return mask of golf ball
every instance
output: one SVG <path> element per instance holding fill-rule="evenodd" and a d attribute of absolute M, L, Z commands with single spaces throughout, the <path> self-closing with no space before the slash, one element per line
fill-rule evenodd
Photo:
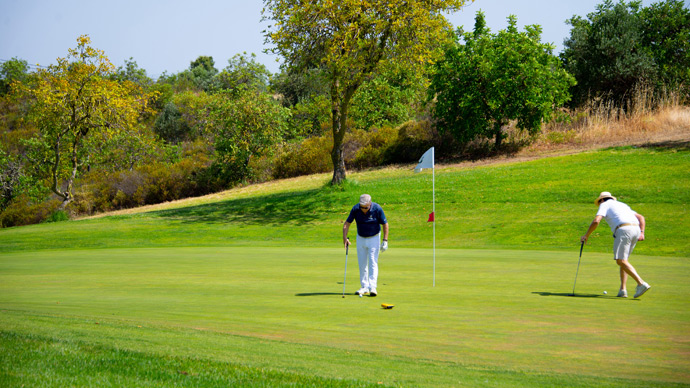
<path fill-rule="evenodd" d="M 607 291 L 603 291 L 603 294 L 607 294 Z"/>
<path fill-rule="evenodd" d="M 362 298 L 362 295 L 360 294 L 359 293 L 359 297 Z"/>

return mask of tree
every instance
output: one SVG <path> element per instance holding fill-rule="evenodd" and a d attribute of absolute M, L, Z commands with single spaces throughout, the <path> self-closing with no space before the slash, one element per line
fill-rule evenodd
<path fill-rule="evenodd" d="M 218 76 L 221 88 L 238 92 L 241 90 L 254 90 L 264 92 L 268 91 L 268 86 L 271 73 L 264 65 L 257 62 L 255 54 L 248 55 L 244 53 L 242 54 L 237 54 L 228 60 L 228 65 Z"/>
<path fill-rule="evenodd" d="M 460 142 L 467 142 L 478 136 L 495 137 L 495 148 L 500 148 L 503 137 L 502 128 L 511 120 L 517 120 L 517 127 L 532 133 L 539 131 L 543 120 L 548 120 L 556 108 L 569 99 L 568 87 L 574 84 L 574 78 L 561 68 L 560 61 L 552 54 L 553 46 L 540 42 L 541 28 L 535 25 L 525 27 L 526 32 L 517 32 L 516 17 L 512 15 L 508 18 L 508 28 L 492 35 L 486 25 L 483 13 L 478 12 L 475 21 L 475 27 L 473 33 L 458 33 L 458 40 L 446 49 L 444 58 L 435 64 L 428 98 L 436 100 L 433 113 L 442 131 L 450 131 Z M 466 43 L 458 42 L 461 35 Z"/>
<path fill-rule="evenodd" d="M 274 46 L 266 51 L 282 55 L 287 67 L 298 71 L 317 68 L 323 69 L 329 82 L 333 139 L 332 159 L 334 168 L 332 183 L 337 185 L 346 178 L 343 150 L 343 142 L 351 99 L 355 93 L 384 62 L 397 61 L 411 66 L 427 63 L 437 51 L 442 41 L 447 38 L 448 24 L 442 13 L 459 10 L 466 0 L 396 0 L 367 2 L 359 0 L 317 0 L 308 2 L 297 0 L 264 0 L 264 19 L 270 19 L 274 23 L 266 33 L 266 40 Z"/>
<path fill-rule="evenodd" d="M 250 162 L 251 158 L 271 154 L 274 146 L 281 141 L 287 128 L 287 120 L 289 116 L 289 110 L 278 103 L 268 94 L 251 91 L 243 91 L 238 94 L 227 91 L 209 95 L 207 104 L 199 107 L 198 116 L 205 118 L 198 121 L 204 125 L 204 133 L 214 146 L 216 155 L 211 170 L 221 184 L 239 182 L 251 176 Z"/>
<path fill-rule="evenodd" d="M 27 79 L 29 66 L 27 61 L 19 59 L 15 57 L 2 63 L 0 66 L 0 96 L 3 96 L 10 92 L 11 88 L 11 84 L 15 81 L 23 82 Z"/>
<path fill-rule="evenodd" d="M 331 120 L 329 89 L 324 70 L 314 68 L 297 71 L 283 67 L 280 72 L 271 77 L 269 88 L 270 92 L 274 93 L 281 102 L 283 106 L 291 108 L 292 112 L 289 124 L 294 137 L 306 137 L 320 134 Z"/>
<path fill-rule="evenodd" d="M 639 14 L 642 33 L 641 44 L 650 51 L 658 70 L 659 80 L 658 85 L 674 89 L 683 87 L 686 94 L 690 89 L 690 9 L 679 0 L 666 0 L 651 5 L 642 9 Z"/>
<path fill-rule="evenodd" d="M 38 135 L 30 141 L 34 169 L 42 176 L 49 179 L 52 192 L 62 199 L 62 208 L 73 200 L 73 184 L 81 168 L 93 158 L 100 149 L 112 139 L 127 133 L 134 140 L 139 139 L 139 115 L 148 110 L 147 103 L 150 97 L 132 82 L 126 81 L 121 83 L 111 79 L 115 68 L 102 51 L 91 47 L 89 36 L 80 36 L 77 40 L 77 47 L 69 50 L 68 58 L 57 58 L 57 64 L 37 71 L 35 84 L 18 86 L 16 96 L 28 96 L 32 101 L 29 119 L 38 129 Z"/>
<path fill-rule="evenodd" d="M 353 97 L 350 113 L 353 122 L 357 128 L 367 130 L 373 127 L 380 127 L 384 125 L 395 126 L 411 119 L 419 106 L 423 105 L 428 83 L 427 75 L 420 72 L 411 71 L 404 68 L 391 67 L 381 70 L 368 82 L 360 87 Z"/>
<path fill-rule="evenodd" d="M 188 69 L 176 74 L 169 75 L 165 73 L 160 76 L 158 81 L 159 83 L 171 85 L 174 92 L 183 92 L 188 90 L 192 90 L 209 92 L 218 89 L 219 85 L 216 78 L 218 71 L 214 66 L 214 59 L 210 56 L 199 56 L 196 60 L 192 61 Z"/>
<path fill-rule="evenodd" d="M 574 75 L 578 83 L 572 90 L 574 105 L 580 105 L 592 96 L 606 95 L 617 103 L 622 103 L 630 91 L 639 84 L 652 81 L 657 77 L 657 67 L 649 49 L 642 44 L 643 31 L 639 16 L 640 1 L 632 1 L 626 4 L 624 0 L 616 4 L 610 0 L 606 0 L 601 4 L 596 6 L 596 11 L 587 15 L 587 19 L 575 15 L 567 21 L 572 26 L 570 37 L 564 41 L 564 49 L 561 56 L 567 71 Z"/>
<path fill-rule="evenodd" d="M 312 100 L 318 96 L 327 96 L 329 89 L 327 80 L 324 71 L 317 68 L 297 70 L 283 67 L 280 72 L 274 75 L 270 80 L 270 88 L 271 92 L 278 94 L 284 106 L 289 107 L 293 107 L 298 104 L 307 101 Z"/>
<path fill-rule="evenodd" d="M 120 82 L 125 81 L 129 81 L 134 83 L 138 85 L 143 88 L 146 88 L 151 86 L 153 82 L 147 75 L 146 70 L 139 67 L 137 63 L 134 59 L 130 57 L 129 60 L 125 60 L 125 65 L 118 68 L 111 78 Z"/>
<path fill-rule="evenodd" d="M 189 140 L 187 137 L 191 130 L 184 118 L 180 110 L 174 102 L 170 101 L 164 107 L 154 124 L 154 130 L 157 135 L 170 144 L 177 144 L 185 140 Z"/>
<path fill-rule="evenodd" d="M 200 89 L 206 91 L 210 91 L 218 88 L 215 82 L 215 78 L 219 71 L 214 66 L 214 59 L 210 56 L 199 56 L 195 61 L 191 62 L 189 71 L 192 82 Z"/>

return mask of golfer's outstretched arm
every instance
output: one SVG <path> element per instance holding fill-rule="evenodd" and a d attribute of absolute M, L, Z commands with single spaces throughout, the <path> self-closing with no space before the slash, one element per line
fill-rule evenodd
<path fill-rule="evenodd" d="M 388 240 L 389 228 L 389 224 L 387 223 L 385 224 L 383 224 L 383 238 L 384 240 Z"/>
<path fill-rule="evenodd" d="M 641 233 L 639 239 L 638 237 L 638 241 L 642 241 L 645 239 L 644 232 L 645 234 L 646 223 L 645 218 L 641 215 L 636 213 L 635 215 L 638 220 Z"/>
<path fill-rule="evenodd" d="M 594 231 L 598 226 L 600 222 L 603 217 L 601 216 L 596 216 L 590 225 L 586 233 L 586 234 L 581 237 L 581 242 L 586 242 L 589 237 Z"/>
<path fill-rule="evenodd" d="M 351 223 L 347 222 L 345 222 L 343 226 L 343 242 L 344 246 L 349 246 L 347 237 Z"/>

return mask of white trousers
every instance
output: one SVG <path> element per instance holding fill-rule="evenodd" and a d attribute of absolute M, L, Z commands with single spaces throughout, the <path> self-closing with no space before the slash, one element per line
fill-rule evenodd
<path fill-rule="evenodd" d="M 377 289 L 378 267 L 378 258 L 380 250 L 380 234 L 369 237 L 364 237 L 357 235 L 357 240 L 356 240 L 361 287 L 368 289 Z"/>

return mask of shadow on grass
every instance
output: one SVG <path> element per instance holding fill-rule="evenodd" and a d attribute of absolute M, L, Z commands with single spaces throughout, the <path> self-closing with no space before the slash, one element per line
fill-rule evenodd
<path fill-rule="evenodd" d="M 657 151 L 671 150 L 682 151 L 690 151 L 690 141 L 686 140 L 667 140 L 669 141 L 651 142 L 641 144 L 621 146 L 616 146 L 605 148 L 603 150 L 626 150 L 638 148 L 642 148 L 651 149 Z"/>
<path fill-rule="evenodd" d="M 227 200 L 219 202 L 175 209 L 157 211 L 150 213 L 153 217 L 166 218 L 188 224 L 202 223 L 213 224 L 237 223 L 259 225 L 278 225 L 288 223 L 294 225 L 305 225 L 323 218 L 325 214 L 337 212 L 345 219 L 349 213 L 350 207 L 356 203 L 357 199 L 350 193 L 352 184 L 342 187 L 326 185 L 317 189 L 271 194 L 249 198 Z"/>
<path fill-rule="evenodd" d="M 684 140 L 677 140 L 675 141 L 666 141 L 650 143 L 640 145 L 641 148 L 647 148 L 659 150 L 670 149 L 685 151 L 690 151 L 690 141 Z"/>
<path fill-rule="evenodd" d="M 565 293 L 543 292 L 532 292 L 532 294 L 537 294 L 541 296 L 553 296 L 568 297 L 587 298 L 591 298 L 614 299 L 627 299 L 625 298 L 619 298 L 615 296 L 612 296 L 600 294 L 593 294 L 575 293 L 574 295 L 570 292 Z M 633 300 L 637 300 L 639 299 L 626 298 Z"/>
<path fill-rule="evenodd" d="M 343 294 L 341 293 L 334 293 L 330 292 L 328 293 L 322 292 L 320 293 L 298 293 L 294 295 L 297 296 L 301 296 L 299 297 L 308 296 L 330 296 L 337 295 L 339 296 Z M 347 293 L 344 295 L 355 295 L 353 294 Z"/>

